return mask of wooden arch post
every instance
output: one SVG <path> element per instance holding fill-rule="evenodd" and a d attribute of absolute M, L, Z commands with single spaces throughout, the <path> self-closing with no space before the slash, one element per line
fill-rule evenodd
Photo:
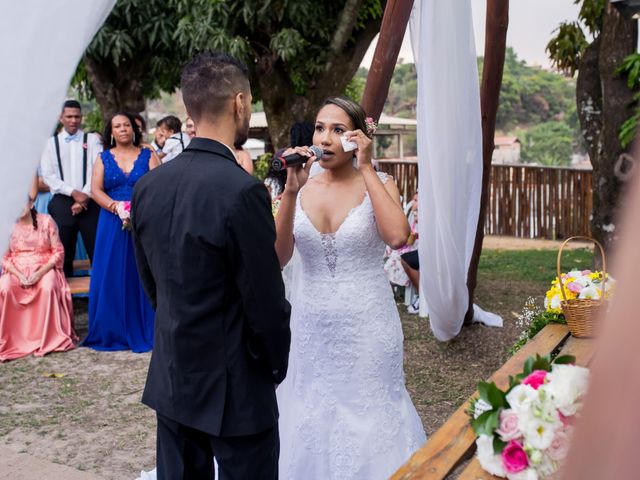
<path fill-rule="evenodd" d="M 363 94 L 362 103 L 363 108 L 367 115 L 377 121 L 380 117 L 388 94 L 390 83 L 410 16 L 414 0 L 388 0 L 384 12 L 379 36 Z"/>
<path fill-rule="evenodd" d="M 477 274 L 484 236 L 484 228 L 489 197 L 489 188 L 497 111 L 499 104 L 499 96 L 503 73 L 506 45 L 506 38 L 508 23 L 509 0 L 488 0 L 486 12 L 485 43 L 484 58 L 481 87 L 481 108 L 483 159 L 482 192 L 480 202 L 480 208 L 474 247 L 467 275 L 467 283 L 469 298 L 469 304 L 465 319 L 465 324 L 470 324 L 473 319 L 474 294 L 477 283 Z"/>

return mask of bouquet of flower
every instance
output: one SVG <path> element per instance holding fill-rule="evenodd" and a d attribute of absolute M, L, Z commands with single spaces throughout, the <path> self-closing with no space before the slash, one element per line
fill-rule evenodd
<path fill-rule="evenodd" d="M 592 272 L 591 270 L 575 270 L 562 274 L 562 282 L 567 300 L 578 299 L 592 299 L 597 300 L 601 298 L 602 288 L 603 273 L 599 271 Z M 561 303 L 563 299 L 559 279 L 556 277 L 547 293 L 544 301 L 544 305 L 547 312 L 561 314 L 562 312 Z M 615 286 L 615 280 L 607 274 L 605 285 L 605 298 L 608 299 L 612 293 Z"/>
<path fill-rule="evenodd" d="M 116 211 L 119 217 L 122 222 L 122 230 L 131 230 L 130 216 L 131 208 L 131 201 L 119 201 L 116 206 Z"/>
<path fill-rule="evenodd" d="M 549 356 L 528 358 L 525 363 L 523 373 L 510 378 L 510 387 L 504 392 L 493 383 L 480 382 L 478 388 L 480 397 L 472 402 L 469 413 L 473 417 L 472 426 L 477 436 L 477 456 L 482 467 L 490 474 L 512 480 L 534 480 L 551 477 L 558 470 L 561 463 L 567 455 L 575 418 L 580 409 L 588 385 L 588 370 L 571 364 L 576 360 L 570 356 L 558 357 L 552 365 Z"/>

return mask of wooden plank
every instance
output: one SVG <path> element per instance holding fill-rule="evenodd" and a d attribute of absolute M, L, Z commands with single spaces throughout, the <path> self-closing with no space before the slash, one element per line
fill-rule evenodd
<path fill-rule="evenodd" d="M 573 355 L 576 359 L 575 365 L 587 367 L 593 358 L 594 354 L 594 340 L 590 338 L 578 338 L 571 336 L 567 340 L 560 351 L 558 355 Z"/>
<path fill-rule="evenodd" d="M 392 480 L 414 480 L 423 479 L 436 480 L 445 478 L 472 450 L 476 438 L 469 423 L 469 418 L 465 412 L 471 398 L 478 396 L 476 391 L 472 396 L 453 414 L 443 426 L 430 437 L 425 445 L 420 449 L 392 476 Z M 565 325 L 549 324 L 512 357 L 506 361 L 504 365 L 492 375 L 489 381 L 494 381 L 499 388 L 503 389 L 508 386 L 508 377 L 521 372 L 524 361 L 529 357 L 537 353 L 546 354 L 555 350 L 569 335 L 568 329 Z"/>
<path fill-rule="evenodd" d="M 72 277 L 67 279 L 69 285 L 71 290 L 71 295 L 86 294 L 89 292 L 90 279 L 89 275 L 84 277 Z"/>

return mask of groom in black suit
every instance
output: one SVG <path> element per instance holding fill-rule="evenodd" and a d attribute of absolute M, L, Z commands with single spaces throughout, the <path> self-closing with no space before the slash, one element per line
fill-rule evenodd
<path fill-rule="evenodd" d="M 156 310 L 154 347 L 142 401 L 158 412 L 157 460 L 159 480 L 213 479 L 213 456 L 218 462 L 220 479 L 277 479 L 279 450 L 278 419 L 275 386 L 285 378 L 290 344 L 289 305 L 285 299 L 281 273 L 274 248 L 275 230 L 267 189 L 238 165 L 231 148 L 247 140 L 252 100 L 246 65 L 227 54 L 205 52 L 192 59 L 182 71 L 181 88 L 188 115 L 195 121 L 198 135 L 179 157 L 144 176 L 136 185 L 132 201 L 132 220 L 138 268 L 146 292 Z"/>

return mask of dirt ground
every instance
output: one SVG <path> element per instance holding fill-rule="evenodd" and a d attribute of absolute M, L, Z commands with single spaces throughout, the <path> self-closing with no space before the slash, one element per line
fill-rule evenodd
<path fill-rule="evenodd" d="M 135 479 L 142 468 L 149 469 L 155 465 L 155 418 L 152 411 L 140 403 L 150 354 L 136 354 L 129 352 L 97 352 L 84 347 L 69 352 L 49 355 L 43 358 L 29 357 L 0 365 L 0 444 L 16 452 L 24 452 L 39 458 L 95 473 L 106 479 Z M 404 306 L 399 304 L 405 335 L 405 368 L 408 388 L 428 434 L 432 434 L 475 388 L 477 380 L 487 377 L 507 359 L 507 350 L 516 340 L 520 332 L 515 323 L 516 316 L 528 295 L 539 294 L 539 286 L 522 282 L 516 285 L 511 282 L 508 292 L 500 280 L 479 282 L 477 296 L 481 299 L 491 299 L 490 305 L 480 302 L 480 306 L 503 316 L 506 325 L 500 329 L 475 325 L 465 328 L 456 339 L 443 343 L 436 341 L 429 328 L 427 319 L 407 314 Z M 558 248 L 558 242 L 550 243 L 493 238 L 486 239 L 485 248 L 513 249 L 524 248 Z M 75 299 L 76 325 L 81 337 L 87 334 L 87 299 Z"/>

